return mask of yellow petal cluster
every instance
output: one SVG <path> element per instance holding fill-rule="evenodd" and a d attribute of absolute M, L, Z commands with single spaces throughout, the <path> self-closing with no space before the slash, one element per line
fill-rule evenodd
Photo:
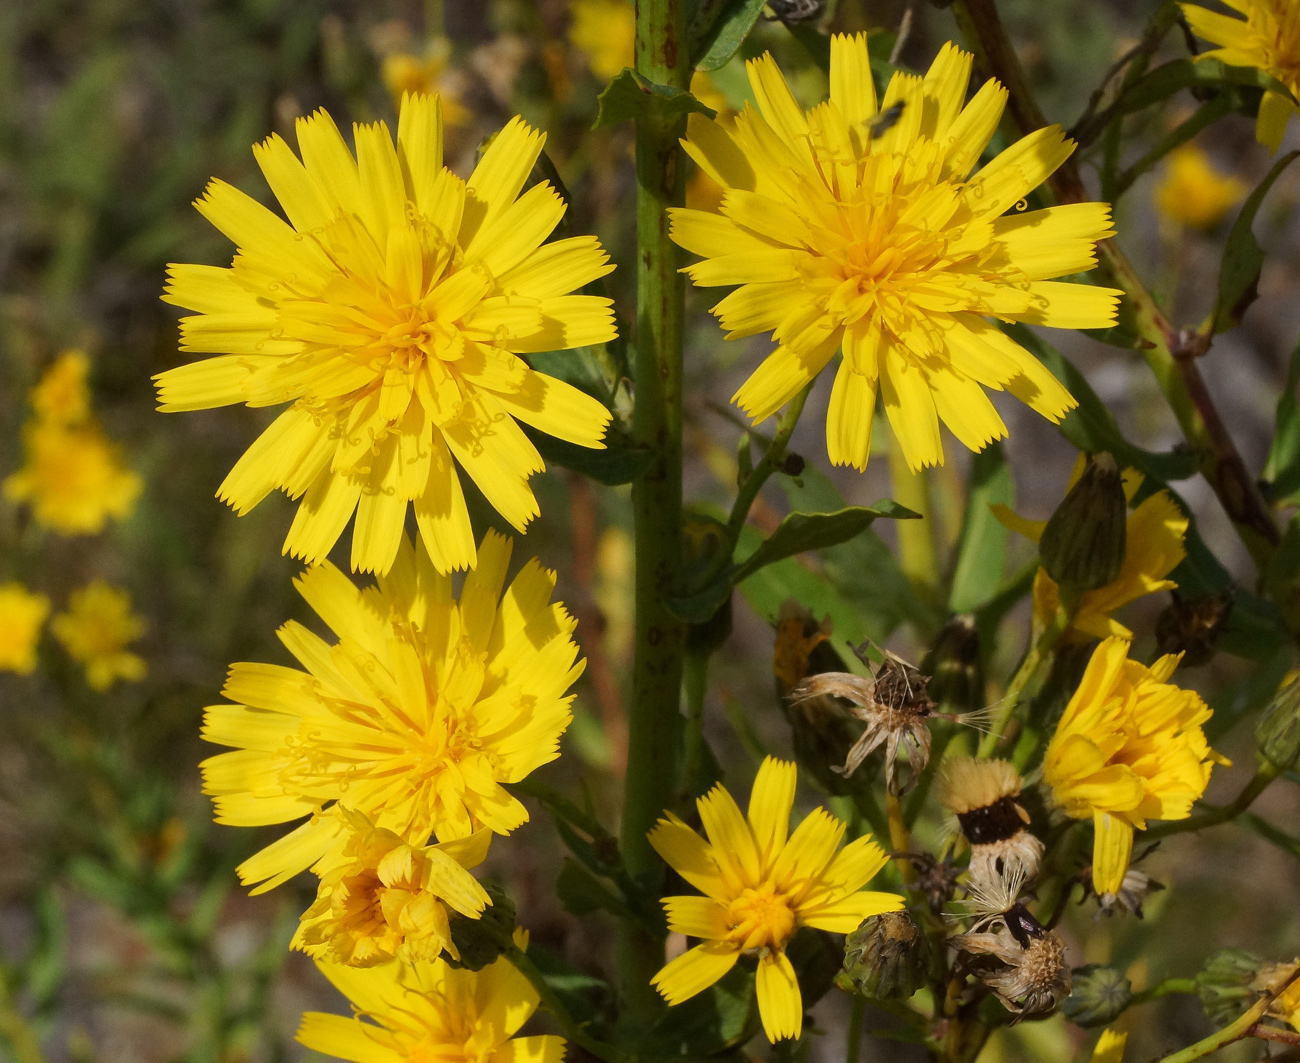
<path fill-rule="evenodd" d="M 1226 5 L 1246 17 L 1241 19 L 1189 3 L 1179 4 L 1194 34 L 1220 46 L 1198 57 L 1219 59 L 1227 65 L 1259 68 L 1285 86 L 1294 97 L 1300 97 L 1300 4 L 1293 0 L 1222 0 Z M 1280 147 L 1291 114 L 1300 112 L 1295 102 L 1278 92 L 1268 90 L 1263 96 L 1257 118 L 1256 139 L 1274 152 Z"/>
<path fill-rule="evenodd" d="M 1166 578 L 1186 557 L 1185 538 L 1190 522 L 1167 491 L 1152 493 L 1130 512 L 1126 524 L 1126 553 L 1118 576 L 1110 583 L 1082 594 L 1064 636 L 1074 642 L 1114 636 L 1131 640 L 1134 634 L 1111 614 L 1142 596 L 1178 587 L 1175 581 Z M 1033 618 L 1036 631 L 1046 628 L 1061 610 L 1059 587 L 1040 566 L 1033 585 Z M 1002 504 L 990 508 L 1003 524 L 1036 543 L 1040 540 L 1047 522 L 1024 519 Z M 1142 473 L 1128 467 L 1122 471 L 1123 490 L 1130 506 L 1144 480 Z M 1080 455 L 1068 484 L 1071 488 L 1082 473 L 1087 460 Z"/>
<path fill-rule="evenodd" d="M 30 592 L 18 582 L 0 583 L 0 671 L 9 671 L 24 675 L 32 674 L 37 664 L 37 647 L 42 626 L 50 609 L 49 599 L 42 594 Z"/>
<path fill-rule="evenodd" d="M 536 1010 L 540 999 L 535 989 L 504 957 L 477 972 L 453 969 L 444 960 L 395 963 L 363 970 L 318 960 L 318 968 L 353 1005 L 354 1017 L 315 1012 L 305 1013 L 296 1039 L 308 1048 L 334 1058 L 365 1063 L 562 1063 L 565 1041 L 552 1035 L 514 1036 Z M 527 941 L 518 931 L 517 940 Z"/>
<path fill-rule="evenodd" d="M 672 239 L 704 260 L 686 269 L 695 284 L 739 286 L 713 309 L 731 338 L 771 332 L 778 345 L 733 397 L 755 422 L 767 418 L 796 395 L 842 350 L 827 416 L 827 446 L 832 463 L 866 467 L 878 394 L 907 462 L 914 469 L 943 462 L 940 423 L 973 451 L 1006 434 L 1005 426 L 983 389 L 1007 390 L 1047 418 L 1058 421 L 1076 402 L 1050 372 L 988 319 L 1070 328 L 1105 327 L 1116 319 L 1116 290 L 1053 280 L 1094 266 L 1096 242 L 1113 234 L 1107 203 L 1077 203 L 1024 212 L 1024 198 L 1068 158 L 1074 147 L 1057 125 L 1038 130 L 1008 148 L 977 173 L 971 172 L 999 125 L 1008 94 L 996 81 L 987 81 L 967 105 L 972 56 L 946 44 L 924 78 L 896 72 L 878 108 L 865 34 L 831 40 L 830 99 L 805 113 L 769 55 L 747 64 L 756 103 L 726 126 L 692 114 L 684 147 L 697 164 L 725 190 L 720 214 L 683 208 L 672 211 Z"/>
<path fill-rule="evenodd" d="M 901 896 L 861 889 L 887 863 L 887 856 L 868 835 L 839 847 L 846 825 L 821 809 L 814 810 L 791 834 L 789 826 L 797 779 L 796 764 L 767 757 L 754 781 L 747 815 L 742 814 L 729 792 L 719 785 L 696 802 L 708 841 L 669 812 L 648 836 L 658 854 L 704 896 L 673 896 L 664 899 L 670 929 L 702 942 L 661 968 L 652 981 L 670 1005 L 683 1002 L 720 980 L 745 954 L 757 956 L 757 999 L 764 1029 L 770 1041 L 799 1037 L 802 1027 L 803 1001 L 795 974 L 784 948 L 802 925 L 837 933 L 854 931 L 866 917 L 903 908 Z"/>
<path fill-rule="evenodd" d="M 182 350 L 219 355 L 164 372 L 157 379 L 162 411 L 194 410 L 243 402 L 253 406 L 289 405 L 241 457 L 219 488 L 218 495 L 243 514 L 276 488 L 301 501 L 284 549 L 311 564 L 324 558 L 355 514 L 351 567 L 384 574 L 398 554 L 406 514 L 412 506 L 424 545 L 438 572 L 473 566 L 474 540 L 457 469 L 463 469 L 504 519 L 521 531 L 539 510 L 527 480 L 545 464 L 517 421 L 579 446 L 598 448 L 611 415 L 600 402 L 558 379 L 534 371 L 519 355 L 604 343 L 616 335 L 610 300 L 572 293 L 612 269 L 594 236 L 547 241 L 566 210 L 564 201 L 547 181 L 523 190 L 546 139 L 517 117 L 495 136 L 466 182 L 442 165 L 442 118 L 436 96 L 408 95 L 402 101 L 396 144 L 384 122 L 354 126 L 355 158 L 323 110 L 296 123 L 300 158 L 276 135 L 253 151 L 289 222 L 223 181 L 212 180 L 196 208 L 239 248 L 231 268 L 172 264 L 165 300 L 198 312 L 181 320 Z"/>
<path fill-rule="evenodd" d="M 550 602 L 556 576 L 532 559 L 505 588 L 512 540 L 489 531 L 456 599 L 450 574 L 439 573 L 426 550 L 404 538 L 392 569 L 364 592 L 329 562 L 309 568 L 297 581 L 298 591 L 338 637 L 333 645 L 292 620 L 280 629 L 279 638 L 303 668 L 253 663 L 234 664 L 223 692 L 232 703 L 207 708 L 203 736 L 211 742 L 237 748 L 202 763 L 205 791 L 214 797 L 218 823 L 257 826 L 309 819 L 247 860 L 238 868 L 242 880 L 264 892 L 309 867 L 326 872 L 347 842 L 347 821 L 337 801 L 418 848 L 433 834 L 442 842 L 466 838 L 482 828 L 504 835 L 528 820 L 526 808 L 500 785 L 517 781 L 558 756 L 559 737 L 571 721 L 569 689 L 583 670 L 572 635 L 576 623 L 560 604 Z"/>
<path fill-rule="evenodd" d="M 1203 150 L 1193 144 L 1186 144 L 1168 155 L 1164 176 L 1156 190 L 1155 197 L 1156 206 L 1161 215 L 1177 225 L 1202 230 L 1211 230 L 1220 223 L 1227 212 L 1245 197 L 1249 187 L 1240 178 L 1219 173 Z"/>
<path fill-rule="evenodd" d="M 303 916 L 292 944 L 311 955 L 353 967 L 372 967 L 398 958 L 404 961 L 435 960 L 445 950 L 456 960 L 461 959 L 450 933 L 448 910 L 476 919 L 492 901 L 468 870 L 485 860 L 492 832 L 484 829 L 465 839 L 426 846 L 413 846 L 389 830 L 375 827 L 366 815 L 341 809 L 351 831 L 337 866 L 322 871 L 316 900 Z"/>
<path fill-rule="evenodd" d="M 1165 655 L 1149 667 L 1128 659 L 1129 640 L 1108 637 L 1096 648 L 1078 687 L 1064 711 L 1044 757 L 1043 776 L 1056 801 L 1069 817 L 1094 820 L 1093 882 L 1098 894 L 1118 892 L 1131 857 L 1134 830 L 1145 829 L 1147 819 L 1173 820 L 1186 818 L 1207 786 L 1214 763 L 1228 763 L 1209 747 L 1202 726 L 1213 713 L 1198 694 L 1168 682 L 1182 655 Z"/>
<path fill-rule="evenodd" d="M 31 392 L 30 399 L 36 418 L 47 423 L 74 424 L 87 420 L 91 413 L 91 398 L 88 383 L 91 362 L 85 352 L 77 349 L 71 349 L 62 353 L 46 371 Z"/>
<path fill-rule="evenodd" d="M 84 667 L 88 686 L 99 692 L 108 691 L 118 680 L 138 681 L 146 675 L 146 661 L 126 648 L 144 633 L 147 623 L 133 612 L 129 593 L 99 579 L 72 594 L 66 611 L 55 616 L 50 623 L 51 631 L 70 656 Z"/>

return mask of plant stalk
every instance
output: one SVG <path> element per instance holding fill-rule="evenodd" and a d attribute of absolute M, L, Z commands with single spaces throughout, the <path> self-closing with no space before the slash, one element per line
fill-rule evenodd
<path fill-rule="evenodd" d="M 637 316 L 633 439 L 654 454 L 651 463 L 632 485 L 636 564 L 635 587 L 635 643 L 620 847 L 629 873 L 654 891 L 664 872 L 646 837 L 657 817 L 672 803 L 678 777 L 680 696 L 685 627 L 666 605 L 680 575 L 682 540 L 682 332 L 684 289 L 676 249 L 669 238 L 667 208 L 682 204 L 683 179 L 678 142 L 685 120 L 644 113 L 636 120 Z M 685 89 L 691 72 L 684 34 L 682 0 L 637 0 L 635 69 L 652 82 Z M 649 981 L 664 961 L 664 939 L 630 920 L 622 921 L 618 936 L 619 991 L 630 1033 L 648 1027 L 663 1006 Z"/>

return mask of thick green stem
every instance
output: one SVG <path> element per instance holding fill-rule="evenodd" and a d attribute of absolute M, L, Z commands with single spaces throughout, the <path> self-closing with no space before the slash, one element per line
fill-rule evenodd
<path fill-rule="evenodd" d="M 657 817 L 672 803 L 678 775 L 679 711 L 685 627 L 666 605 L 680 575 L 682 531 L 682 328 L 684 291 L 676 249 L 669 239 L 667 208 L 682 203 L 683 178 L 678 145 L 684 121 L 645 113 L 636 122 L 637 222 L 637 319 L 633 438 L 654 455 L 649 467 L 633 484 L 632 496 L 635 527 L 635 642 L 621 839 L 623 855 L 630 874 L 653 889 L 663 869 L 646 838 Z M 685 89 L 690 75 L 681 0 L 637 0 L 636 69 L 653 82 Z M 630 1032 L 647 1027 L 662 1006 L 649 981 L 664 961 L 663 940 L 629 919 L 620 925 L 618 943 L 619 988 Z"/>
<path fill-rule="evenodd" d="M 686 655 L 684 663 L 684 683 L 686 706 L 686 717 L 682 790 L 686 799 L 693 797 L 703 758 L 704 747 L 703 728 L 704 705 L 707 689 L 707 674 L 710 654 L 706 651 L 692 651 Z"/>
<path fill-rule="evenodd" d="M 891 442 L 888 453 L 891 478 L 891 492 L 895 501 L 921 515 L 921 519 L 896 522 L 900 565 L 908 580 L 922 597 L 928 601 L 934 602 L 939 575 L 927 469 L 912 470 L 908 464 L 900 446 Z"/>
<path fill-rule="evenodd" d="M 858 1063 L 860 1053 L 865 1007 L 865 1000 L 860 994 L 854 994 L 851 999 L 849 1024 L 847 1034 L 846 1063 Z"/>

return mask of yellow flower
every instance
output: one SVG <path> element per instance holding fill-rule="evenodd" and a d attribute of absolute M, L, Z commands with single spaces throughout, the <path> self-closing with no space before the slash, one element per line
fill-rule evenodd
<path fill-rule="evenodd" d="M 1201 726 L 1213 713 L 1198 694 L 1167 682 L 1182 655 L 1165 655 L 1149 667 L 1128 659 L 1130 641 L 1109 637 L 1095 649 L 1079 686 L 1066 707 L 1044 757 L 1044 779 L 1066 814 L 1077 819 L 1091 818 L 1095 826 L 1092 879 L 1098 894 L 1118 893 L 1130 861 L 1134 829 L 1145 829 L 1148 818 L 1171 820 L 1186 818 L 1208 784 L 1214 763 L 1229 763 L 1210 748 Z"/>
<path fill-rule="evenodd" d="M 384 56 L 381 63 L 381 77 L 395 104 L 400 106 L 405 95 L 440 95 L 443 119 L 447 127 L 456 128 L 468 125 L 472 117 L 448 84 L 445 76 L 450 68 L 451 44 L 446 37 L 432 37 L 426 44 L 423 55 L 405 51 L 394 51 Z"/>
<path fill-rule="evenodd" d="M 796 764 L 767 757 L 753 785 L 747 818 L 743 816 L 731 795 L 720 784 L 696 802 L 708 842 L 670 812 L 650 833 L 650 842 L 663 859 L 705 896 L 675 896 L 664 899 L 670 929 L 703 941 L 659 970 L 652 982 L 673 1006 L 708 988 L 728 973 L 744 953 L 758 956 L 757 995 L 762 1024 L 770 1041 L 799 1037 L 802 1027 L 802 1000 L 795 972 L 784 950 L 798 927 L 808 926 L 837 933 L 851 933 L 867 917 L 903 908 L 902 897 L 888 893 L 859 891 L 888 862 L 885 854 L 868 835 L 856 839 L 836 852 L 846 825 L 819 808 L 788 834 L 797 778 Z"/>
<path fill-rule="evenodd" d="M 315 1012 L 305 1013 L 296 1036 L 300 1043 L 327 1056 L 364 1063 L 562 1063 L 565 1041 L 554 1035 L 513 1036 L 534 1013 L 540 1000 L 533 986 L 503 957 L 478 972 L 453 969 L 444 961 L 399 963 L 363 970 L 317 960 L 320 971 L 353 1003 L 354 1017 Z M 517 930 L 516 941 L 523 947 L 527 938 Z"/>
<path fill-rule="evenodd" d="M 1126 525 L 1126 553 L 1118 576 L 1111 583 L 1083 593 L 1064 637 L 1075 642 L 1112 636 L 1133 639 L 1133 633 L 1110 614 L 1140 597 L 1178 586 L 1166 577 L 1186 556 L 1184 541 L 1189 521 L 1166 490 L 1151 494 L 1129 514 Z M 1059 588 L 1041 566 L 1033 584 L 1033 613 L 1035 629 L 1042 630 L 1049 625 L 1061 609 Z M 993 513 L 1005 526 L 1038 543 L 1047 522 L 1024 519 L 1003 505 L 994 505 Z M 1143 483 L 1142 473 L 1130 468 L 1122 471 L 1124 494 L 1130 504 Z M 1070 480 L 1072 487 L 1086 464 L 1081 454 Z"/>
<path fill-rule="evenodd" d="M 41 629 L 50 608 L 50 602 L 44 595 L 30 592 L 17 582 L 0 583 L 0 671 L 10 671 L 23 675 L 31 674 L 37 666 L 36 650 Z"/>
<path fill-rule="evenodd" d="M 145 621 L 131 611 L 131 600 L 128 592 L 98 580 L 71 594 L 67 611 L 56 615 L 51 622 L 51 631 L 70 656 L 84 666 L 88 685 L 96 691 L 105 692 L 119 680 L 138 681 L 146 675 L 146 664 L 142 658 L 126 649 L 129 644 L 139 638 L 146 629 Z"/>
<path fill-rule="evenodd" d="M 557 379 L 535 372 L 516 355 L 603 343 L 616 336 L 610 300 L 569 293 L 611 271 L 595 237 L 583 236 L 545 242 L 566 209 L 563 200 L 546 181 L 520 194 L 546 139 L 516 117 L 492 140 L 467 183 L 442 166 L 442 125 L 437 97 L 418 95 L 403 99 L 396 148 L 384 123 L 354 126 L 357 161 L 325 111 L 296 123 L 302 161 L 274 134 L 253 152 L 292 225 L 221 180 L 212 180 L 197 209 L 239 246 L 232 268 L 173 264 L 165 300 L 200 311 L 181 321 L 182 350 L 222 354 L 171 370 L 157 377 L 162 411 L 190 410 L 244 402 L 255 407 L 291 403 L 238 461 L 217 492 L 242 514 L 278 487 L 302 502 L 285 542 L 286 551 L 311 563 L 324 558 L 356 511 L 350 563 L 357 570 L 385 573 L 396 557 L 410 503 L 429 555 L 441 573 L 474 565 L 474 539 L 456 467 L 460 465 L 504 518 L 521 530 L 539 511 L 527 479 L 545 465 L 516 420 L 577 445 L 598 448 L 611 415 L 600 402 Z"/>
<path fill-rule="evenodd" d="M 1214 229 L 1230 209 L 1243 199 L 1249 187 L 1236 176 L 1220 174 L 1212 165 L 1207 154 L 1194 144 L 1186 144 L 1169 155 L 1164 177 L 1155 193 L 1156 207 L 1163 216 L 1176 224 L 1202 230 Z"/>
<path fill-rule="evenodd" d="M 672 211 L 672 238 L 705 259 L 686 270 L 698 286 L 740 285 L 713 309 L 732 338 L 771 331 L 779 345 L 733 397 L 754 421 L 763 421 L 791 399 L 843 349 L 827 415 L 827 446 L 832 463 L 866 468 L 877 391 L 909 465 L 914 469 L 943 462 L 939 422 L 974 451 L 1007 432 L 982 388 L 1005 389 L 1048 418 L 1058 420 L 1076 402 L 1046 368 L 986 318 L 1068 328 L 1103 327 L 1115 321 L 1118 291 L 1050 280 L 1093 267 L 1096 241 L 1113 234 L 1108 204 L 1082 202 L 1002 217 L 1062 164 L 1074 149 L 1058 125 L 1038 130 L 1013 145 L 973 176 L 967 176 L 997 128 L 1008 94 L 990 80 L 963 109 L 973 57 L 948 44 L 923 78 L 898 72 L 877 109 L 865 34 L 831 40 L 830 100 L 806 113 L 799 107 L 770 55 L 747 64 L 758 111 L 748 108 L 727 127 L 692 114 L 685 149 L 726 190 L 720 215 L 682 208 Z"/>
<path fill-rule="evenodd" d="M 74 426 L 36 419 L 28 423 L 23 430 L 25 465 L 3 481 L 3 494 L 9 501 L 31 504 L 35 520 L 44 527 L 66 535 L 99 533 L 110 518 L 123 519 L 130 514 L 143 485 L 139 476 L 124 465 L 119 448 L 107 438 L 97 423 L 89 422 Z"/>
<path fill-rule="evenodd" d="M 1125 1048 L 1128 1034 L 1108 1028 L 1103 1031 L 1095 1046 L 1089 1063 L 1122 1063 Z"/>
<path fill-rule="evenodd" d="M 438 573 L 425 550 L 404 539 L 392 570 L 364 592 L 328 562 L 311 568 L 296 580 L 299 592 L 339 637 L 333 646 L 292 620 L 279 630 L 280 639 L 307 671 L 266 664 L 234 664 L 222 694 L 235 703 L 207 709 L 203 737 L 237 749 L 204 761 L 205 792 L 215 797 L 217 822 L 243 827 L 310 819 L 240 865 L 241 880 L 266 891 L 312 865 L 321 874 L 334 864 L 346 841 L 347 824 L 337 801 L 419 848 L 434 833 L 441 842 L 467 838 L 482 827 L 504 835 L 528 820 L 526 808 L 503 788 L 557 757 L 559 737 L 572 719 L 566 692 L 583 670 L 571 635 L 576 623 L 559 603 L 549 603 L 556 576 L 532 559 L 502 594 L 512 540 L 490 531 L 480 546 L 477 567 L 466 576 L 457 602 L 449 575 Z"/>
<path fill-rule="evenodd" d="M 1246 16 L 1245 21 L 1188 3 L 1180 5 L 1192 30 L 1199 36 L 1220 46 L 1198 57 L 1218 59 L 1231 66 L 1259 68 L 1285 86 L 1293 95 L 1300 96 L 1300 4 L 1295 0 L 1223 0 L 1226 5 Z M 1290 115 L 1298 110 L 1296 104 L 1278 92 L 1266 91 L 1257 116 L 1256 139 L 1275 153 L 1280 146 Z"/>
<path fill-rule="evenodd" d="M 353 967 L 371 967 L 399 958 L 406 962 L 437 959 L 444 949 L 457 961 L 461 958 L 450 934 L 448 909 L 476 919 L 492 901 L 468 870 L 485 860 L 492 832 L 482 829 L 466 839 L 423 847 L 412 846 L 391 831 L 375 827 L 365 815 L 341 809 L 350 830 L 338 865 L 322 872 L 316 900 L 303 916 L 292 944 L 309 954 Z"/>
<path fill-rule="evenodd" d="M 31 402 L 38 419 L 48 423 L 75 424 L 88 420 L 90 414 L 90 396 L 87 382 L 90 366 L 89 357 L 81 350 L 67 350 L 47 369 L 31 393 Z"/>

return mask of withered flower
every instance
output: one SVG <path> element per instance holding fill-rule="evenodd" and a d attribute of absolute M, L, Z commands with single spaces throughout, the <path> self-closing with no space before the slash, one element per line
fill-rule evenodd
<path fill-rule="evenodd" d="M 943 804 L 956 815 L 963 834 L 971 846 L 970 873 L 974 881 L 998 878 L 1019 872 L 1027 882 L 1037 874 L 1044 849 L 1043 843 L 1026 829 L 1031 817 L 1018 800 L 1022 787 L 1022 780 L 1014 765 L 1005 760 L 952 757 L 944 763 L 940 797 Z"/>

